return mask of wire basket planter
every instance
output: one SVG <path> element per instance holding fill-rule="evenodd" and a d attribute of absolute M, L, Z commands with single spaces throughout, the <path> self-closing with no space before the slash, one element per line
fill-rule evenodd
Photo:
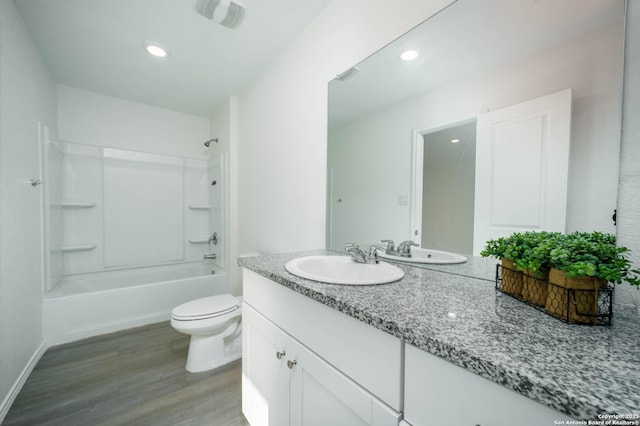
<path fill-rule="evenodd" d="M 507 266 L 497 264 L 495 281 L 497 290 L 555 318 L 568 323 L 608 326 L 612 324 L 613 295 L 614 287 L 613 283 L 589 281 L 589 284 L 573 284 L 565 286 L 557 284 L 558 280 L 554 279 L 552 283 L 547 277 L 539 278 Z"/>

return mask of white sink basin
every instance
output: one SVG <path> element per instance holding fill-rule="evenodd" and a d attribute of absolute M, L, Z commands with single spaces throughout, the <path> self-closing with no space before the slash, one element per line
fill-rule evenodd
<path fill-rule="evenodd" d="M 292 274 L 303 278 L 326 283 L 350 285 L 365 285 L 384 284 L 399 280 L 404 277 L 404 272 L 397 267 L 385 262 L 381 262 L 377 264 L 363 264 L 352 261 L 350 257 L 340 256 L 307 256 L 294 259 L 288 262 L 285 266 L 286 270 Z"/>
<path fill-rule="evenodd" d="M 378 251 L 378 256 L 384 258 L 405 262 L 432 264 L 447 264 L 466 263 L 467 258 L 459 254 L 443 251 L 413 247 L 411 250 L 412 257 L 408 258 L 407 257 L 395 256 L 386 254 L 383 249 Z"/>

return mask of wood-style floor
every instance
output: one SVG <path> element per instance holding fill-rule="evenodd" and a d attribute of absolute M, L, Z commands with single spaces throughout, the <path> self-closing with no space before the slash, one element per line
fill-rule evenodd
<path fill-rule="evenodd" d="M 6 426 L 23 425 L 27 426 L 44 425 L 84 426 L 111 425 L 149 425 L 158 426 L 195 425 L 220 426 L 248 425 L 241 411 L 241 360 L 208 372 L 192 374 L 186 371 L 184 367 L 190 337 L 177 332 L 166 322 L 87 339 L 51 348 L 44 354 L 25 384 L 2 424 Z"/>

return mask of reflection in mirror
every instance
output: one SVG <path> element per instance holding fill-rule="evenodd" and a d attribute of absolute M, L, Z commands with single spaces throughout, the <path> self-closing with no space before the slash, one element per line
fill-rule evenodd
<path fill-rule="evenodd" d="M 402 240 L 413 239 L 424 247 L 468 254 L 477 252 L 478 217 L 483 213 L 490 224 L 492 216 L 476 206 L 495 207 L 483 187 L 472 194 L 470 179 L 477 173 L 504 173 L 486 165 L 498 158 L 491 149 L 474 160 L 476 146 L 464 145 L 437 161 L 430 138 L 461 123 L 472 126 L 489 115 L 555 93 L 569 93 L 566 123 L 570 145 L 564 161 L 548 159 L 556 140 L 545 136 L 553 121 L 543 114 L 529 133 L 504 140 L 531 140 L 525 149 L 540 154 L 528 169 L 539 170 L 537 187 L 530 182 L 525 189 L 522 179 L 501 179 L 501 186 L 509 189 L 516 207 L 520 198 L 540 211 L 518 222 L 515 208 L 508 216 L 513 223 L 493 223 L 493 234 L 510 233 L 513 229 L 598 230 L 615 233 L 611 216 L 616 204 L 620 133 L 624 22 L 624 1 L 576 0 L 533 2 L 529 0 L 460 0 L 362 62 L 329 84 L 328 166 L 327 185 L 327 248 L 342 249 L 345 242 L 374 243 L 384 239 Z M 564 185 L 565 199 L 556 208 L 548 205 L 547 191 Z M 400 54 L 407 50 L 415 50 L 419 56 L 411 61 L 401 61 Z M 562 219 L 549 226 L 546 217 L 554 214 Z M 522 150 L 514 144 L 509 151 L 518 155 Z M 565 171 L 555 169 L 563 162 Z M 468 163 L 457 163 L 463 157 Z"/>
<path fill-rule="evenodd" d="M 459 123 L 447 128 L 422 135 L 423 149 L 422 197 L 421 208 L 422 217 L 421 224 L 422 231 L 420 241 L 416 241 L 423 247 L 437 247 L 441 250 L 457 253 L 472 253 L 474 214 L 476 120 L 464 123 Z"/>

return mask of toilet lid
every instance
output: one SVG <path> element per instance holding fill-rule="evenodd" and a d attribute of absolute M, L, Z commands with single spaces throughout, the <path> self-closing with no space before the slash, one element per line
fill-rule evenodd
<path fill-rule="evenodd" d="M 229 294 L 218 295 L 202 298 L 187 302 L 174 308 L 171 313 L 173 319 L 177 319 L 188 320 L 203 319 L 221 315 L 234 311 L 240 307 L 240 300 Z"/>

